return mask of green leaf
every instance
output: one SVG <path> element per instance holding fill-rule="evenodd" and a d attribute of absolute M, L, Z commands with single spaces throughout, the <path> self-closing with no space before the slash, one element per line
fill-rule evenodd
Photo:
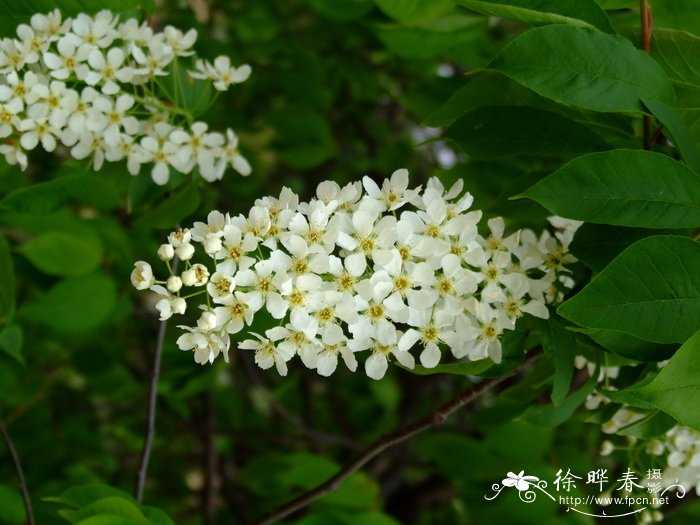
<path fill-rule="evenodd" d="M 678 100 L 674 107 L 689 130 L 695 144 L 700 143 L 700 69 L 696 66 L 700 60 L 700 37 L 681 31 L 676 31 L 665 29 L 654 29 L 651 54 L 666 72 L 674 85 Z"/>
<path fill-rule="evenodd" d="M 379 24 L 374 27 L 378 36 L 386 46 L 400 57 L 408 59 L 427 59 L 442 56 L 453 50 L 468 46 L 481 37 L 486 26 L 486 21 L 481 17 L 453 14 L 442 18 L 410 26 L 394 24 Z"/>
<path fill-rule="evenodd" d="M 670 415 L 684 425 L 700 430 L 700 332 L 698 332 L 685 342 L 667 364 L 651 382 L 638 389 L 626 389 L 627 394 L 649 403 Z"/>
<path fill-rule="evenodd" d="M 157 206 L 144 214 L 134 221 L 134 225 L 145 226 L 156 229 L 171 229 L 196 211 L 200 202 L 199 190 L 193 182 L 192 184 L 187 184 L 170 196 L 165 196 Z"/>
<path fill-rule="evenodd" d="M 12 325 L 0 329 L 0 350 L 2 350 L 19 362 L 20 364 L 25 365 L 24 357 L 22 353 L 23 335 L 22 328 L 16 325 Z"/>
<path fill-rule="evenodd" d="M 664 127 L 672 139 L 679 152 L 688 165 L 693 169 L 695 173 L 700 175 L 700 154 L 689 129 L 676 110 L 664 102 L 642 99 L 644 104 Z"/>
<path fill-rule="evenodd" d="M 635 48 L 629 40 L 621 37 L 563 25 L 551 25 L 529 30 L 509 42 L 489 66 L 547 98 L 562 104 L 604 112 L 642 112 L 641 98 L 659 100 L 670 104 L 674 103 L 674 93 L 670 81 L 659 65 L 649 56 Z"/>
<path fill-rule="evenodd" d="M 551 24 L 565 24 L 577 27 L 599 30 L 610 33 L 615 32 L 605 12 L 592 0 L 455 0 L 460 4 L 480 13 L 534 25 Z"/>
<path fill-rule="evenodd" d="M 52 231 L 41 235 L 31 240 L 22 246 L 19 251 L 31 261 L 36 268 L 49 275 L 68 276 L 82 275 L 90 272 L 98 267 L 102 259 L 103 253 L 101 244 L 96 236 L 79 236 L 66 232 Z"/>
<path fill-rule="evenodd" d="M 76 523 L 76 525 L 133 525 L 133 522 L 126 518 L 117 516 L 105 515 L 101 515 L 99 516 L 93 516 L 86 519 L 82 521 Z"/>
<path fill-rule="evenodd" d="M 683 342 L 700 327 L 700 274 L 697 270 L 700 266 L 700 244 L 688 238 L 669 236 L 657 236 L 640 240 L 628 248 L 592 279 L 590 283 L 577 294 L 559 307 L 558 312 L 563 317 L 583 327 L 620 331 L 648 341 L 663 343 Z"/>
<path fill-rule="evenodd" d="M 82 276 L 66 278 L 55 285 L 41 298 L 36 302 L 25 307 L 23 313 L 41 322 L 57 332 L 69 335 L 75 335 L 88 332 L 95 329 L 108 320 L 116 304 L 116 288 L 114 282 L 102 271 Z"/>
<path fill-rule="evenodd" d="M 0 286 L 0 324 L 8 323 L 12 320 L 15 308 L 15 276 L 14 267 L 9 245 L 4 236 L 0 235 L 0 274 L 2 277 L 2 286 Z"/>
<path fill-rule="evenodd" d="M 604 141 L 589 129 L 559 114 L 527 107 L 509 106 L 484 106 L 469 112 L 460 118 L 446 131 L 445 136 L 451 139 L 469 156 L 478 159 L 492 159 L 524 154 L 529 155 L 544 155 L 567 156 L 608 149 Z"/>
<path fill-rule="evenodd" d="M 152 525 L 174 525 L 173 521 L 162 511 L 154 507 L 143 506 L 141 510 L 144 516 L 149 520 Z"/>
<path fill-rule="evenodd" d="M 671 344 L 660 344 L 647 341 L 634 337 L 626 333 L 611 330 L 589 329 L 584 332 L 599 345 L 613 353 L 626 358 L 642 362 L 657 362 L 665 360 L 671 357 L 677 349 L 677 345 Z"/>
<path fill-rule="evenodd" d="M 19 212 L 37 214 L 49 214 L 58 210 L 76 193 L 85 185 L 90 174 L 86 172 L 78 172 L 43 183 L 20 189 L 13 192 L 0 201 L 0 208 Z"/>
<path fill-rule="evenodd" d="M 574 334 L 568 330 L 560 318 L 550 314 L 549 320 L 536 319 L 536 323 L 539 329 L 545 356 L 552 361 L 555 370 L 551 397 L 553 404 L 559 406 L 564 402 L 569 393 L 573 377 L 577 343 Z"/>
<path fill-rule="evenodd" d="M 601 270 L 630 245 L 643 238 L 661 234 L 676 234 L 671 230 L 660 230 L 640 228 L 633 228 L 585 223 L 577 231 L 569 248 L 571 253 L 591 269 L 597 272 Z"/>
<path fill-rule="evenodd" d="M 657 411 L 650 414 L 643 419 L 624 427 L 617 432 L 617 434 L 634 437 L 640 439 L 651 439 L 662 436 L 673 427 L 677 425 L 677 421 L 672 417 L 661 411 Z"/>
<path fill-rule="evenodd" d="M 418 23 L 428 21 L 448 13 L 456 8 L 452 0 L 374 0 L 377 6 L 389 16 L 395 20 L 404 24 Z"/>
<path fill-rule="evenodd" d="M 80 523 L 89 518 L 95 516 L 111 516 L 124 518 L 129 520 L 132 525 L 151 525 L 148 519 L 146 519 L 136 505 L 131 501 L 120 496 L 112 496 L 97 500 L 83 507 L 76 511 L 62 511 L 61 514 L 73 523 Z"/>
<path fill-rule="evenodd" d="M 133 498 L 128 494 L 121 490 L 108 485 L 98 484 L 87 484 L 71 487 L 60 494 L 62 495 L 43 498 L 46 501 L 58 503 L 63 503 L 78 508 L 87 506 L 96 501 L 107 498 L 116 497 L 122 498 L 132 502 L 134 502 Z"/>
<path fill-rule="evenodd" d="M 606 152 L 594 153 L 576 158 L 526 191 L 522 196 L 533 199 L 554 213 L 572 219 L 612 225 L 649 228 L 691 228 L 700 225 L 700 177 L 683 164 L 661 154 L 640 150 L 615 150 Z"/>
<path fill-rule="evenodd" d="M 278 134 L 276 145 L 282 160 L 288 165 L 296 169 L 307 169 L 315 167 L 324 163 L 335 153 L 336 147 L 330 126 L 326 118 L 319 113 L 304 112 L 280 111 L 272 115 L 271 119 Z"/>
<path fill-rule="evenodd" d="M 15 523 L 19 524 L 26 522 L 26 510 L 21 496 L 18 490 L 8 485 L 0 484 L 0 521 L 10 523 Z"/>
<path fill-rule="evenodd" d="M 558 405 L 532 405 L 528 407 L 522 415 L 522 419 L 535 425 L 546 427 L 553 427 L 561 424 L 568 420 L 594 389 L 597 383 L 597 369 L 584 385 L 569 396 Z"/>

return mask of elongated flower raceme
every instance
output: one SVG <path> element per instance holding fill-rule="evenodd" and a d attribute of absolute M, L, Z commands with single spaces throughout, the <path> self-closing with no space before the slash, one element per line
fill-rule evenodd
<path fill-rule="evenodd" d="M 197 363 L 213 362 L 221 353 L 227 361 L 231 337 L 265 317 L 264 325 L 277 324 L 262 334 L 251 332 L 237 347 L 254 351 L 257 364 L 264 369 L 274 365 L 282 376 L 287 373 L 287 362 L 297 355 L 306 366 L 325 376 L 332 374 L 340 361 L 353 372 L 358 366 L 357 356 L 366 356 L 364 367 L 369 378 L 382 378 L 391 359 L 412 368 L 415 352 L 424 367 L 435 367 L 447 352 L 455 358 L 501 360 L 501 337 L 524 314 L 547 318 L 547 303 L 558 300 L 563 290 L 573 284 L 564 265 L 575 260 L 566 250 L 576 226 L 560 220 L 557 236 L 525 230 L 506 236 L 502 218 L 487 221 L 488 232 L 478 232 L 483 212 L 471 209 L 473 197 L 463 192 L 461 180 L 447 191 L 436 177 L 423 188 L 409 189 L 408 171 L 399 169 L 379 187 L 371 178 L 342 187 L 331 181 L 320 183 L 311 202 L 303 202 L 286 187 L 278 197 L 259 198 L 248 214 L 235 217 L 214 210 L 206 221 L 172 233 L 157 252 L 167 264 L 175 255 L 185 263 L 183 272 L 158 281 L 148 263 L 137 261 L 131 280 L 136 288 L 154 290 L 160 297 L 156 305 L 163 319 L 185 311 L 194 300 L 202 311 L 195 326 L 180 326 L 186 332 L 177 340 L 181 350 L 192 350 Z"/>
<path fill-rule="evenodd" d="M 28 161 L 26 152 L 40 145 L 47 151 L 54 151 L 59 144 L 67 148 L 75 159 L 91 159 L 94 170 L 99 170 L 104 161 L 125 161 L 130 174 L 136 175 L 144 164 L 151 166 L 151 176 L 158 185 L 167 183 L 172 169 L 189 174 L 195 169 L 208 181 L 220 179 L 229 165 L 240 174 L 248 175 L 251 170 L 247 160 L 238 152 L 238 136 L 230 128 L 225 134 L 209 131 L 205 123 L 192 121 L 194 108 L 182 107 L 186 99 L 183 89 L 193 82 L 199 82 L 205 99 L 199 101 L 203 106 L 209 103 L 206 82 L 221 91 L 246 80 L 252 71 L 248 64 L 233 68 L 228 57 L 218 57 L 213 64 L 195 58 L 193 48 L 197 35 L 193 29 L 185 33 L 169 25 L 160 33 L 133 18 L 122 21 L 108 10 L 101 11 L 93 17 L 83 14 L 65 20 L 57 9 L 46 15 L 34 15 L 29 25 L 22 24 L 17 29 L 17 38 L 0 39 L 0 136 L 3 140 L 0 151 L 8 162 L 26 168 Z M 194 69 L 188 72 L 184 69 L 189 63 Z"/>

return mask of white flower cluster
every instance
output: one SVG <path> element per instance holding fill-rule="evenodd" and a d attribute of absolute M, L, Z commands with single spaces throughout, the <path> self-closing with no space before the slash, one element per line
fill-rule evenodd
<path fill-rule="evenodd" d="M 203 178 L 209 181 L 220 179 L 229 164 L 242 175 L 248 175 L 252 169 L 238 150 L 238 138 L 230 128 L 225 134 L 208 131 L 206 123 L 192 121 L 190 114 L 166 101 L 157 90 L 159 78 L 178 73 L 178 60 L 193 55 L 192 47 L 197 37 L 195 29 L 184 33 L 169 25 L 161 32 L 155 32 L 146 24 L 131 18 L 122 22 L 110 11 L 102 10 L 93 17 L 83 14 L 64 20 L 57 9 L 48 14 L 31 16 L 30 24 L 17 26 L 17 38 L 0 39 L 0 138 L 4 139 L 0 151 L 8 162 L 27 168 L 27 152 L 40 144 L 47 151 L 54 151 L 59 143 L 65 146 L 76 159 L 92 158 L 93 169 L 99 170 L 105 160 L 112 162 L 125 160 L 130 174 L 137 174 L 143 164 L 153 164 L 151 175 L 156 184 L 166 184 L 171 168 L 188 174 L 196 167 Z M 219 91 L 246 80 L 250 73 L 250 66 L 232 67 L 228 57 L 218 57 L 213 64 L 198 60 L 191 77 L 209 79 Z"/>
<path fill-rule="evenodd" d="M 340 357 L 351 371 L 357 370 L 356 353 L 368 351 L 365 367 L 366 375 L 377 380 L 385 374 L 390 358 L 409 368 L 415 366 L 411 349 L 418 348 L 421 365 L 435 368 L 446 349 L 456 358 L 501 360 L 501 335 L 526 313 L 547 319 L 547 303 L 557 299 L 570 281 L 564 265 L 575 258 L 566 252 L 573 233 L 562 228 L 555 237 L 546 232 L 539 236 L 528 230 L 505 236 L 503 218 L 488 220 L 488 232 L 482 237 L 477 228 L 483 212 L 471 210 L 472 196 L 462 192 L 461 180 L 447 191 L 436 177 L 423 188 L 409 189 L 408 171 L 401 169 L 379 186 L 370 178 L 342 187 L 331 181 L 320 183 L 311 202 L 300 202 L 298 196 L 285 187 L 279 196 L 259 199 L 247 215 L 232 217 L 213 210 L 205 222 L 172 233 L 157 253 L 167 264 L 175 255 L 186 264 L 180 276 L 171 272 L 167 280 L 156 280 L 149 263 L 138 261 L 130 279 L 137 289 L 154 291 L 162 297 L 156 305 L 162 319 L 185 312 L 189 298 L 203 294 L 202 312 L 194 326 L 181 326 L 187 332 L 177 340 L 181 350 L 193 350 L 196 363 L 212 362 L 221 352 L 227 361 L 230 337 L 252 324 L 259 315 L 278 325 L 239 343 L 238 348 L 254 350 L 257 364 L 266 369 L 275 365 L 280 374 L 286 375 L 288 361 L 298 354 L 304 364 L 326 377 L 336 369 Z M 193 262 L 200 251 L 200 262 Z"/>

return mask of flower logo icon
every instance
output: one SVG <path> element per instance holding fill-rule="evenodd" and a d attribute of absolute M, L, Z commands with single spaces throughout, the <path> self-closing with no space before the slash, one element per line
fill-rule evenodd
<path fill-rule="evenodd" d="M 502 480 L 503 486 L 510 487 L 514 487 L 521 491 L 527 491 L 530 487 L 530 483 L 539 481 L 539 478 L 534 476 L 524 476 L 524 470 L 521 470 L 517 475 L 512 472 L 508 472 L 506 478 Z"/>

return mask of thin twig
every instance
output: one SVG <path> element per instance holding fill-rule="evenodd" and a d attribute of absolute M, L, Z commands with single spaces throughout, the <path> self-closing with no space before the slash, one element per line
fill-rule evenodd
<path fill-rule="evenodd" d="M 13 442 L 10 437 L 5 427 L 4 423 L 0 420 L 0 431 L 9 453 L 15 468 L 19 482 L 19 486 L 26 511 L 28 525 L 33 525 L 35 524 L 32 506 L 21 463 Z"/>
<path fill-rule="evenodd" d="M 270 525 L 305 507 L 326 494 L 338 489 L 341 483 L 361 468 L 367 463 L 385 450 L 414 436 L 446 420 L 451 414 L 474 401 L 486 392 L 510 378 L 519 373 L 522 368 L 539 357 L 542 352 L 534 351 L 529 353 L 523 364 L 511 373 L 474 384 L 431 413 L 413 422 L 383 435 L 373 443 L 351 462 L 345 466 L 330 479 L 296 498 L 274 509 L 257 521 L 254 525 Z"/>
<path fill-rule="evenodd" d="M 161 361 L 167 325 L 167 319 L 160 322 L 158 332 L 154 359 L 150 377 L 147 419 L 144 443 L 140 460 L 140 464 L 137 477 L 137 483 L 135 493 L 135 497 L 138 502 L 142 503 L 145 486 L 154 437 L 155 437 L 155 424 L 157 404 L 157 391 L 161 365 Z M 178 260 L 175 256 L 172 265 L 172 270 L 174 274 L 177 270 Z"/>

